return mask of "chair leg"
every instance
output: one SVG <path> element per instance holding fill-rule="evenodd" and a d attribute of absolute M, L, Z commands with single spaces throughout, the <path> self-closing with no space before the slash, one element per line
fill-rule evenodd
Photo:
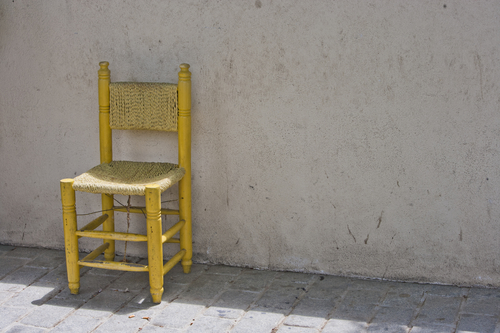
<path fill-rule="evenodd" d="M 179 219 L 186 221 L 184 225 L 180 230 L 180 248 L 186 250 L 186 252 L 182 259 L 181 264 L 183 268 L 184 273 L 190 273 L 192 262 L 192 229 L 191 206 L 191 192 L 190 183 L 188 183 L 183 179 L 179 185 L 179 210 L 180 212 Z"/>
<path fill-rule="evenodd" d="M 112 210 L 114 205 L 114 200 L 113 195 L 102 194 L 102 208 L 104 213 L 108 214 L 108 218 L 103 224 L 103 231 L 113 232 L 115 231 L 114 222 L 114 211 Z M 110 261 L 114 261 L 115 255 L 115 241 L 110 239 L 104 239 L 102 243 L 110 243 L 109 247 L 105 250 L 104 255 L 105 260 Z"/>
<path fill-rule="evenodd" d="M 164 281 L 163 272 L 163 255 L 162 232 L 161 209 L 161 193 L 159 185 L 146 186 L 145 196 L 146 204 L 147 226 L 148 259 L 149 272 L 150 290 L 152 297 L 154 303 L 160 303 L 162 295 L 164 290 L 163 285 Z"/>
<path fill-rule="evenodd" d="M 75 192 L 72 186 L 74 181 L 73 179 L 64 179 L 60 181 L 64 227 L 65 249 L 68 280 L 69 289 L 72 294 L 78 294 L 80 286 L 80 267 L 78 264 L 79 255 L 78 246 L 78 239 L 76 234 L 77 225 L 75 203 Z"/>

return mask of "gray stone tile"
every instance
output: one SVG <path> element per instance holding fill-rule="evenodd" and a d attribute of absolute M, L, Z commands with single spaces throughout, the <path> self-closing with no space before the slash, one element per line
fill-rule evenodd
<path fill-rule="evenodd" d="M 152 332 L 171 333 L 179 333 L 183 332 L 183 330 L 172 328 L 163 327 L 157 326 L 150 324 L 148 324 L 142 328 L 140 332 L 143 333 L 148 332 L 146 333 Z"/>
<path fill-rule="evenodd" d="M 440 285 L 425 285 L 426 287 L 426 294 L 431 295 L 435 295 L 451 297 L 458 297 L 466 295 L 469 291 L 469 288 L 465 288 L 452 286 Z"/>
<path fill-rule="evenodd" d="M 386 293 L 386 290 L 368 289 L 364 289 L 360 290 L 356 289 L 357 290 L 348 290 L 342 302 L 344 304 L 351 306 L 356 306 L 364 304 L 378 304 L 382 300 Z"/>
<path fill-rule="evenodd" d="M 500 299 L 500 288 L 494 288 L 496 289 L 490 288 L 471 288 L 468 294 L 468 298 L 483 297 L 496 298 Z"/>
<path fill-rule="evenodd" d="M 24 308 L 16 308 L 10 307 L 0 306 L 0 330 L 4 329 L 10 325 L 12 324 L 23 316 L 28 312 L 28 310 Z"/>
<path fill-rule="evenodd" d="M 455 327 L 453 326 L 437 325 L 431 324 L 427 324 L 423 324 L 414 326 L 413 327 L 410 331 L 412 333 L 454 333 L 455 331 Z"/>
<path fill-rule="evenodd" d="M 460 318 L 456 333 L 480 332 L 483 333 L 491 333 L 495 332 L 495 328 L 498 321 L 498 317 L 477 315 L 466 314 L 462 314 Z"/>
<path fill-rule="evenodd" d="M 179 299 L 181 299 L 193 303 L 206 305 L 210 304 L 219 293 L 223 291 L 227 284 L 234 279 L 234 276 L 228 275 L 213 275 L 205 274 L 196 280 L 191 283 L 186 290 L 179 295 Z"/>
<path fill-rule="evenodd" d="M 246 291 L 259 292 L 265 289 L 274 279 L 277 274 L 276 272 L 264 271 L 248 270 L 244 270 L 241 275 L 236 278 L 233 282 L 228 285 L 228 289 L 232 289 Z"/>
<path fill-rule="evenodd" d="M 453 325 L 457 316 L 461 301 L 462 301 L 462 297 L 447 297 L 430 295 L 427 296 L 423 305 L 413 325 L 420 326 L 424 324 Z"/>
<path fill-rule="evenodd" d="M 14 296 L 18 294 L 16 292 L 0 291 L 0 305 L 1 305 L 9 300 Z"/>
<path fill-rule="evenodd" d="M 366 326 L 367 326 L 366 322 L 362 321 L 351 320 L 332 318 L 327 323 L 323 329 L 321 333 L 362 333 L 366 332 Z"/>
<path fill-rule="evenodd" d="M 384 307 L 380 308 L 368 327 L 367 331 L 371 333 L 380 332 L 398 332 L 405 333 L 407 330 L 412 317 L 415 310 L 406 308 L 390 308 Z"/>
<path fill-rule="evenodd" d="M 293 305 L 301 294 L 305 293 L 302 289 L 296 288 L 291 290 L 287 289 L 276 289 L 272 290 L 270 289 L 265 292 L 260 299 L 256 302 L 254 306 L 256 310 L 269 311 L 276 312 L 284 314 L 288 314 L 292 309 Z"/>
<path fill-rule="evenodd" d="M 33 260 L 29 261 L 26 265 L 27 267 L 46 268 L 51 269 L 59 266 L 65 263 L 65 256 L 64 252 L 60 251 L 45 249 L 40 249 L 39 255 Z"/>
<path fill-rule="evenodd" d="M 227 290 L 222 294 L 218 300 L 205 311 L 204 316 L 212 316 L 230 319 L 234 319 L 238 318 L 244 314 L 251 304 L 257 298 L 257 294 L 250 292 L 241 291 L 233 290 Z"/>
<path fill-rule="evenodd" d="M 127 290 L 134 291 L 139 291 L 147 287 L 149 289 L 149 272 L 126 272 L 120 276 L 117 280 L 115 280 L 110 288 L 123 291 Z"/>
<path fill-rule="evenodd" d="M 465 302 L 465 304 L 462 309 L 462 312 L 471 314 L 492 315 L 500 315 L 500 298 L 492 297 L 468 297 Z"/>
<path fill-rule="evenodd" d="M 144 289 L 137 294 L 128 304 L 127 302 L 127 307 L 135 308 L 140 309 L 153 308 L 162 309 L 188 286 L 183 285 L 173 284 L 165 284 L 161 303 L 153 303 L 151 295 L 149 286 Z"/>
<path fill-rule="evenodd" d="M 218 317 L 206 316 L 200 316 L 195 319 L 192 325 L 190 325 L 186 332 L 191 333 L 196 333 L 200 332 L 209 333 L 223 333 L 228 332 L 235 322 L 234 320 L 227 319 Z"/>
<path fill-rule="evenodd" d="M 220 265 L 209 265 L 207 271 L 206 269 L 206 274 L 232 275 L 236 276 L 240 274 L 241 273 L 243 269 L 239 267 L 235 267 Z"/>
<path fill-rule="evenodd" d="M 5 256 L 10 257 L 24 259 L 34 259 L 44 251 L 44 249 L 35 248 L 23 247 L 15 247 L 14 249 L 4 254 Z"/>
<path fill-rule="evenodd" d="M 5 333 L 38 333 L 47 332 L 48 330 L 42 328 L 29 326 L 24 325 L 20 324 L 16 324 L 7 330 L 6 329 Z"/>
<path fill-rule="evenodd" d="M 317 333 L 319 332 L 318 329 L 314 328 L 300 327 L 283 325 L 278 329 L 276 333 Z"/>
<path fill-rule="evenodd" d="M 333 311 L 338 302 L 331 299 L 316 299 L 306 297 L 297 304 L 290 315 L 285 319 L 284 324 L 292 326 L 319 328 L 323 325 L 328 314 Z"/>
<path fill-rule="evenodd" d="M 351 279 L 350 288 L 352 290 L 370 290 L 385 291 L 389 289 L 393 284 L 392 282 L 376 280 L 360 279 Z"/>
<path fill-rule="evenodd" d="M 37 268 L 27 267 L 23 267 L 11 273 L 2 279 L 0 285 L 0 291 L 20 291 L 24 289 L 42 276 L 48 273 L 48 269 Z"/>
<path fill-rule="evenodd" d="M 264 333 L 269 332 L 275 328 L 283 318 L 283 315 L 278 313 L 255 311 L 248 311 L 241 320 L 237 322 L 233 329 L 232 328 L 231 333 L 251 333 L 260 332 Z"/>
<path fill-rule="evenodd" d="M 191 268 L 191 272 L 187 274 L 183 272 L 183 268 L 180 264 L 176 264 L 164 277 L 164 282 L 167 283 L 185 284 L 189 284 L 195 280 L 200 277 L 201 274 L 204 274 L 207 269 L 207 265 L 193 264 Z"/>
<path fill-rule="evenodd" d="M 410 293 L 410 291 L 401 290 L 401 289 L 399 290 L 390 290 L 386 295 L 381 305 L 383 306 L 390 307 L 415 308 L 421 303 L 423 298 L 423 293 Z"/>
<path fill-rule="evenodd" d="M 0 256 L 3 255 L 7 254 L 6 253 L 11 251 L 15 249 L 15 247 L 14 246 L 4 245 L 0 245 Z"/>
<path fill-rule="evenodd" d="M 205 308 L 205 306 L 196 304 L 185 303 L 176 300 L 170 304 L 164 309 L 155 315 L 155 317 L 150 321 L 154 325 L 163 327 L 180 329 L 187 328 L 193 321 Z"/>
<path fill-rule="evenodd" d="M 131 299 L 137 295 L 130 292 L 122 292 L 106 289 L 91 299 L 75 312 L 77 315 L 93 317 L 94 318 L 102 318 L 110 316 L 114 312 L 123 306 L 127 302 Z"/>
<path fill-rule="evenodd" d="M 335 311 L 333 312 L 332 319 L 344 320 L 348 321 L 361 322 L 368 322 L 374 315 L 378 305 L 372 304 L 360 304 L 355 306 L 348 304 L 341 303 Z"/>
<path fill-rule="evenodd" d="M 22 266 L 28 262 L 29 262 L 29 259 L 20 259 L 3 256 L 1 257 L 0 258 L 0 279 L 4 278 L 6 275 L 14 271 Z"/>
<path fill-rule="evenodd" d="M 75 300 L 59 299 L 53 298 L 37 308 L 22 319 L 21 323 L 28 325 L 46 328 L 50 328 L 55 326 L 77 308 L 83 304 L 83 301 L 79 300 Z"/>
<path fill-rule="evenodd" d="M 88 300 L 109 286 L 112 281 L 116 279 L 116 276 L 112 276 L 90 275 L 86 274 L 80 278 L 80 287 L 79 294 L 75 295 L 71 294 L 67 284 L 66 284 L 64 289 L 55 297 L 59 298 L 68 298 L 77 299 Z"/>
<path fill-rule="evenodd" d="M 86 316 L 82 316 L 74 314 L 72 314 L 50 331 L 52 333 L 61 333 L 76 332 L 81 333 L 90 332 L 94 330 L 100 323 L 100 319 Z"/>
<path fill-rule="evenodd" d="M 47 301 L 55 296 L 60 290 L 51 286 L 39 285 L 31 285 L 11 298 L 2 305 L 7 306 L 30 308 L 37 307 L 43 304 Z"/>
<path fill-rule="evenodd" d="M 347 289 L 351 283 L 349 279 L 340 277 L 328 276 L 320 276 L 318 280 L 311 286 L 307 293 L 308 297 L 314 298 L 325 299 L 334 299 L 340 297 Z"/>
<path fill-rule="evenodd" d="M 97 328 L 94 332 L 99 333 L 115 332 L 124 333 L 133 333 L 137 332 L 144 326 L 148 324 L 152 317 L 154 311 L 149 309 L 137 310 L 134 312 L 120 311 L 113 315 Z"/>

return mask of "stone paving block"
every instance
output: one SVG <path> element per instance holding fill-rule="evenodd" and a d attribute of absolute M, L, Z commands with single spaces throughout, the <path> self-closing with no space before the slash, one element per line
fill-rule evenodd
<path fill-rule="evenodd" d="M 315 281 L 310 288 L 307 293 L 308 297 L 314 298 L 325 299 L 334 299 L 340 297 L 350 285 L 350 280 L 346 278 L 329 276 L 320 276 L 317 281 Z"/>
<path fill-rule="evenodd" d="M 147 287 L 149 288 L 149 272 L 126 272 L 120 276 L 117 280 L 113 281 L 112 289 L 122 290 L 139 291 Z"/>
<path fill-rule="evenodd" d="M 438 325 L 428 324 L 423 324 L 414 326 L 413 327 L 410 331 L 412 333 L 455 333 L 455 327 L 453 326 Z"/>
<path fill-rule="evenodd" d="M 317 333 L 319 332 L 318 329 L 314 328 L 299 327 L 293 326 L 289 326 L 283 325 L 278 329 L 276 333 Z"/>
<path fill-rule="evenodd" d="M 185 328 L 206 308 L 202 305 L 186 303 L 177 300 L 170 304 L 164 309 L 155 315 L 153 319 L 151 320 L 151 324 L 163 327 L 180 329 Z"/>
<path fill-rule="evenodd" d="M 114 312 L 123 306 L 127 302 L 137 295 L 131 292 L 122 292 L 106 289 L 91 299 L 75 312 L 78 315 L 87 316 L 95 318 L 102 318 L 110 316 Z"/>
<path fill-rule="evenodd" d="M 226 290 L 220 297 L 216 302 L 205 311 L 204 315 L 231 319 L 235 319 L 238 318 L 244 314 L 251 304 L 256 299 L 258 295 L 256 293 L 234 290 Z"/>
<path fill-rule="evenodd" d="M 421 293 L 411 293 L 401 289 L 397 291 L 391 289 L 386 295 L 381 305 L 387 307 L 415 308 L 420 305 L 423 300 L 423 297 Z"/>
<path fill-rule="evenodd" d="M 0 306 L 0 330 L 4 329 L 10 325 L 15 322 L 23 316 L 27 314 L 28 310 L 29 309 L 21 308 L 16 308 L 10 307 Z"/>
<path fill-rule="evenodd" d="M 414 313 L 415 309 L 401 308 L 395 308 L 381 307 L 369 325 L 367 331 L 371 333 L 380 332 L 391 332 L 395 333 L 398 332 L 405 333 L 412 318 Z"/>
<path fill-rule="evenodd" d="M 48 273 L 48 269 L 37 268 L 27 267 L 23 267 L 11 273 L 2 279 L 0 285 L 0 291 L 12 291 L 16 292 L 24 289 L 35 281 L 42 276 Z"/>
<path fill-rule="evenodd" d="M 170 302 L 180 293 L 187 287 L 183 285 L 171 284 L 164 284 L 164 291 L 161 303 L 153 303 L 151 295 L 149 286 L 145 288 L 136 295 L 126 306 L 132 308 L 141 309 L 152 308 L 159 309 L 163 309 Z"/>
<path fill-rule="evenodd" d="M 208 305 L 213 301 L 215 296 L 219 294 L 234 277 L 230 275 L 213 275 L 205 274 L 190 284 L 186 290 L 179 295 L 179 299 L 185 300 L 185 301 L 198 304 Z"/>
<path fill-rule="evenodd" d="M 200 316 L 194 320 L 193 324 L 189 326 L 186 332 L 191 333 L 197 333 L 201 332 L 206 333 L 223 333 L 228 332 L 230 328 L 234 325 L 235 321 L 233 320 L 218 317 L 206 316 Z"/>
<path fill-rule="evenodd" d="M 348 290 L 342 302 L 344 304 L 351 306 L 355 306 L 365 304 L 378 304 L 382 300 L 386 293 L 386 291 L 382 289 L 379 290 L 375 289 L 358 289 L 354 290 Z"/>
<path fill-rule="evenodd" d="M 291 311 L 294 304 L 298 298 L 301 294 L 306 293 L 300 289 L 291 289 L 293 290 L 286 289 L 282 289 L 270 290 L 269 288 L 255 304 L 254 307 L 256 310 L 269 311 L 285 314 L 287 314 Z"/>
<path fill-rule="evenodd" d="M 0 256 L 3 255 L 4 255 L 8 252 L 9 252 L 16 248 L 14 246 L 4 245 L 0 245 Z"/>
<path fill-rule="evenodd" d="M 416 319 L 412 324 L 417 326 L 421 326 L 424 324 L 453 325 L 456 319 L 460 305 L 462 301 L 463 297 L 447 297 L 428 295 Z"/>
<path fill-rule="evenodd" d="M 385 291 L 389 289 L 392 285 L 393 283 L 391 282 L 378 280 L 358 279 L 351 279 L 350 288 L 352 290 L 372 290 Z"/>
<path fill-rule="evenodd" d="M 462 314 L 457 328 L 456 333 L 467 333 L 472 332 L 491 333 L 495 332 L 495 328 L 498 321 L 498 317 L 490 316 L 486 316 L 466 314 Z"/>
<path fill-rule="evenodd" d="M 463 296 L 468 294 L 469 288 L 460 287 L 443 285 L 433 285 L 427 284 L 426 287 L 426 294 L 431 295 L 437 295 L 451 297 L 458 297 Z"/>
<path fill-rule="evenodd" d="M 147 332 L 148 333 L 152 332 L 171 333 L 180 333 L 184 331 L 178 329 L 172 328 L 163 327 L 157 326 L 150 324 L 146 325 L 148 326 L 144 326 L 140 332 L 143 333 Z"/>
<path fill-rule="evenodd" d="M 28 262 L 29 262 L 29 259 L 20 259 L 3 256 L 1 257 L 0 258 L 0 279 L 4 278 L 6 275 L 14 271 L 22 266 Z"/>
<path fill-rule="evenodd" d="M 55 250 L 43 249 L 39 249 L 39 253 L 36 259 L 30 261 L 25 265 L 28 267 L 47 268 L 51 269 L 59 266 L 65 263 L 65 256 L 64 252 Z"/>
<path fill-rule="evenodd" d="M 10 257 L 26 259 L 33 259 L 40 255 L 43 250 L 43 249 L 36 248 L 22 247 L 15 247 L 14 249 L 4 254 L 5 256 Z"/>
<path fill-rule="evenodd" d="M 64 333 L 73 332 L 84 333 L 93 331 L 100 323 L 100 319 L 72 314 L 50 331 L 52 333 Z"/>
<path fill-rule="evenodd" d="M 269 312 L 249 311 L 243 317 L 240 321 L 238 321 L 231 331 L 231 333 L 253 333 L 257 332 L 262 333 L 269 333 L 277 326 L 284 316 L 278 313 Z"/>
<path fill-rule="evenodd" d="M 331 318 L 327 323 L 321 332 L 324 333 L 362 333 L 366 332 L 366 326 L 367 326 L 366 322 L 362 321 L 351 320 L 343 319 Z"/>
<path fill-rule="evenodd" d="M 373 317 L 377 309 L 377 305 L 373 304 L 361 304 L 354 306 L 347 304 L 341 303 L 335 311 L 334 311 L 331 319 L 345 320 L 350 321 L 358 322 L 362 322 L 366 323 Z"/>
<path fill-rule="evenodd" d="M 324 323 L 327 316 L 334 308 L 337 305 L 338 301 L 331 299 L 315 299 L 306 297 L 299 302 L 293 310 L 291 314 L 285 319 L 284 324 L 294 326 L 320 328 Z"/>
<path fill-rule="evenodd" d="M 65 265 L 61 265 L 56 268 L 52 269 L 45 275 L 41 277 L 38 281 L 39 282 L 46 282 L 63 286 L 67 286 L 68 281 L 67 278 L 67 273 Z"/>
<path fill-rule="evenodd" d="M 180 264 L 176 264 L 164 277 L 164 282 L 167 283 L 185 284 L 189 284 L 198 278 L 202 274 L 207 270 L 207 266 L 199 264 L 193 264 L 191 267 L 191 272 L 187 274 L 183 272 L 183 268 Z"/>
<path fill-rule="evenodd" d="M 500 315 L 500 298 L 492 297 L 468 297 L 465 302 L 463 309 L 462 307 L 462 312 L 471 314 L 494 315 Z"/>
<path fill-rule="evenodd" d="M 86 274 L 80 277 L 80 287 L 79 294 L 71 294 L 67 284 L 65 284 L 64 289 L 55 297 L 60 298 L 68 298 L 77 299 L 88 300 L 108 286 L 112 281 L 116 279 L 116 276 L 112 276 L 92 275 Z"/>
<path fill-rule="evenodd" d="M 395 282 L 389 284 L 389 292 L 400 293 L 405 293 L 413 295 L 413 294 L 423 296 L 425 292 L 429 287 L 429 285 L 427 284 L 421 284 L 406 282 Z"/>
<path fill-rule="evenodd" d="M 17 294 L 16 292 L 0 291 L 0 305 L 1 305 L 6 302 L 11 298 Z"/>
<path fill-rule="evenodd" d="M 144 310 L 137 310 L 136 312 L 130 313 L 124 311 L 120 311 L 113 315 L 97 328 L 94 332 L 97 333 L 118 332 L 119 333 L 133 333 L 137 332 L 144 326 L 148 324 L 151 319 L 154 312 L 153 310 L 146 309 Z"/>
<path fill-rule="evenodd" d="M 496 298 L 500 299 L 500 288 L 492 289 L 494 288 L 483 288 L 477 287 L 479 288 L 470 288 L 468 295 L 469 298 L 479 297 L 483 297 Z"/>
<path fill-rule="evenodd" d="M 239 275 L 242 271 L 242 268 L 238 267 L 234 267 L 221 265 L 208 265 L 207 267 L 206 274 L 210 274 L 231 275 L 235 276 Z"/>
<path fill-rule="evenodd" d="M 11 298 L 3 304 L 4 306 L 23 307 L 27 309 L 36 307 L 41 305 L 56 295 L 60 290 L 51 286 L 37 285 L 31 285 Z"/>
<path fill-rule="evenodd" d="M 276 272 L 264 271 L 249 270 L 245 270 L 227 287 L 230 289 L 241 290 L 246 291 L 259 292 L 265 289 L 274 279 L 277 274 Z"/>
<path fill-rule="evenodd" d="M 315 274 L 304 273 L 292 272 L 281 272 L 276 276 L 276 280 L 277 280 L 290 283 L 301 284 L 306 284 L 310 283 L 313 278 L 319 277 Z"/>
<path fill-rule="evenodd" d="M 37 333 L 48 332 L 48 330 L 43 328 L 28 326 L 20 324 L 16 324 L 4 332 L 7 333 Z"/>
<path fill-rule="evenodd" d="M 54 298 L 49 300 L 44 304 L 38 307 L 21 320 L 22 325 L 23 324 L 45 328 L 50 328 L 55 326 L 77 308 L 83 304 L 83 301 L 79 300 L 75 300 L 59 299 Z"/>

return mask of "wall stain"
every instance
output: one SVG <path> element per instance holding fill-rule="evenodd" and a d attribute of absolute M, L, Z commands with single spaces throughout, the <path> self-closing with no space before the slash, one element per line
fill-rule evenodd
<path fill-rule="evenodd" d="M 463 239 L 463 233 L 461 228 L 460 227 L 459 240 L 462 241 Z"/>
<path fill-rule="evenodd" d="M 365 244 L 367 244 L 369 238 L 369 234 L 368 234 L 366 239 L 364 241 Z"/>
<path fill-rule="evenodd" d="M 351 235 L 354 240 L 355 244 L 356 243 L 356 239 L 354 235 L 352 233 L 348 225 L 347 224 L 348 231 L 350 235 Z"/>
<path fill-rule="evenodd" d="M 381 224 L 384 211 L 382 211 L 378 219 L 378 222 L 377 229 L 379 228 Z"/>

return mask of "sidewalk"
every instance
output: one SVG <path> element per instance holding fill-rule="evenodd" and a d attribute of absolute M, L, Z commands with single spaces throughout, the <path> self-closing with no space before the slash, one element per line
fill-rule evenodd
<path fill-rule="evenodd" d="M 375 281 L 311 274 L 264 271 L 224 266 L 193 265 L 192 274 L 184 275 L 179 265 L 165 276 L 165 289 L 162 304 L 153 304 L 150 299 L 147 273 L 135 273 L 82 268 L 80 295 L 71 295 L 66 284 L 65 260 L 63 251 L 5 246 L 0 246 L 0 332 L 194 332 L 271 333 L 396 332 L 493 332 L 500 333 L 500 289 L 464 288 L 447 286 Z"/>

